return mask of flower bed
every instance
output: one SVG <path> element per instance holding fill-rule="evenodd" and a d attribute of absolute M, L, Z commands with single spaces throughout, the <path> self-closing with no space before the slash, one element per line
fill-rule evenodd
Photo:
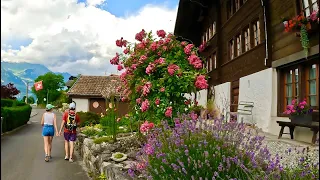
<path fill-rule="evenodd" d="M 271 180 L 276 179 L 315 179 L 319 178 L 319 163 L 312 164 L 302 152 L 300 160 L 295 167 L 288 168 L 282 165 L 280 156 L 271 154 L 266 146 L 263 145 L 264 137 L 253 133 L 250 129 L 245 128 L 245 124 L 231 123 L 222 124 L 221 120 L 215 120 L 214 125 L 210 124 L 205 121 L 190 120 L 185 117 L 181 119 L 176 119 L 174 128 L 170 128 L 166 122 L 163 123 L 163 128 L 155 128 L 153 132 L 148 134 L 148 143 L 143 146 L 137 158 L 138 162 L 133 169 L 129 169 L 128 172 L 134 178 L 136 173 L 142 173 L 146 178 L 155 179 L 246 179 L 250 180 L 259 179 L 267 179 Z"/>

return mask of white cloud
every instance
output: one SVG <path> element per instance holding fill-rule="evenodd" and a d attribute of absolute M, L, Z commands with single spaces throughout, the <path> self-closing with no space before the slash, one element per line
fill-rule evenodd
<path fill-rule="evenodd" d="M 81 3 L 77 5 L 76 0 L 34 0 L 30 1 L 18 0 L 2 1 L 1 8 L 1 26 L 6 28 L 1 28 L 1 60 L 7 61 L 40 63 L 45 65 L 54 71 L 64 72 L 101 75 L 107 72 L 116 72 L 115 68 L 110 65 L 109 61 L 120 49 L 115 46 L 116 39 L 123 37 L 132 42 L 136 33 L 143 29 L 155 32 L 156 30 L 163 29 L 169 32 L 173 32 L 176 16 L 177 8 L 173 9 L 169 9 L 165 7 L 147 5 L 134 14 L 121 18 L 115 16 L 108 12 L 95 7 L 94 5 L 101 4 L 105 0 L 91 0 L 87 1 L 88 7 Z M 6 40 L 14 38 L 16 40 L 33 39 L 31 44 L 18 50 L 13 50 Z"/>

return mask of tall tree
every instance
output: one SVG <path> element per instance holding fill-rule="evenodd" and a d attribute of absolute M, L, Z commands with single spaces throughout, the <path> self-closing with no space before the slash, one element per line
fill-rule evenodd
<path fill-rule="evenodd" d="M 13 83 L 9 83 L 6 85 L 1 85 L 1 98 L 16 99 L 15 95 L 18 95 L 20 92 L 14 85 Z"/>
<path fill-rule="evenodd" d="M 49 91 L 49 103 L 54 101 L 57 99 L 58 99 L 61 94 L 60 90 L 63 88 L 64 84 L 64 79 L 62 75 L 60 74 L 55 74 L 51 72 L 48 72 L 48 73 L 38 76 L 35 80 L 35 82 L 42 81 L 43 89 L 42 89 L 38 91 L 35 90 L 34 86 L 32 87 L 32 91 L 37 97 L 39 105 L 40 103 L 44 103 L 44 98 L 48 99 L 47 98 L 47 94 Z"/>

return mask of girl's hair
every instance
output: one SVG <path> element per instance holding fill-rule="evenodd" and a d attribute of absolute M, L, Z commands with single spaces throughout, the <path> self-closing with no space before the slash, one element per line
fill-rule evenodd
<path fill-rule="evenodd" d="M 46 112 L 49 112 L 53 109 L 46 109 Z"/>

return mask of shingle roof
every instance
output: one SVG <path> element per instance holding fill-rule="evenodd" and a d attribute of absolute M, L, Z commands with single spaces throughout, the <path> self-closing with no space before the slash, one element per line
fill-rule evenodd
<path fill-rule="evenodd" d="M 95 96 L 108 97 L 113 94 L 119 96 L 120 94 L 121 93 L 117 92 L 117 87 L 123 84 L 120 80 L 119 76 L 115 75 L 109 76 L 87 76 L 81 75 L 80 77 L 70 89 L 68 92 L 68 95 L 90 96 Z"/>

